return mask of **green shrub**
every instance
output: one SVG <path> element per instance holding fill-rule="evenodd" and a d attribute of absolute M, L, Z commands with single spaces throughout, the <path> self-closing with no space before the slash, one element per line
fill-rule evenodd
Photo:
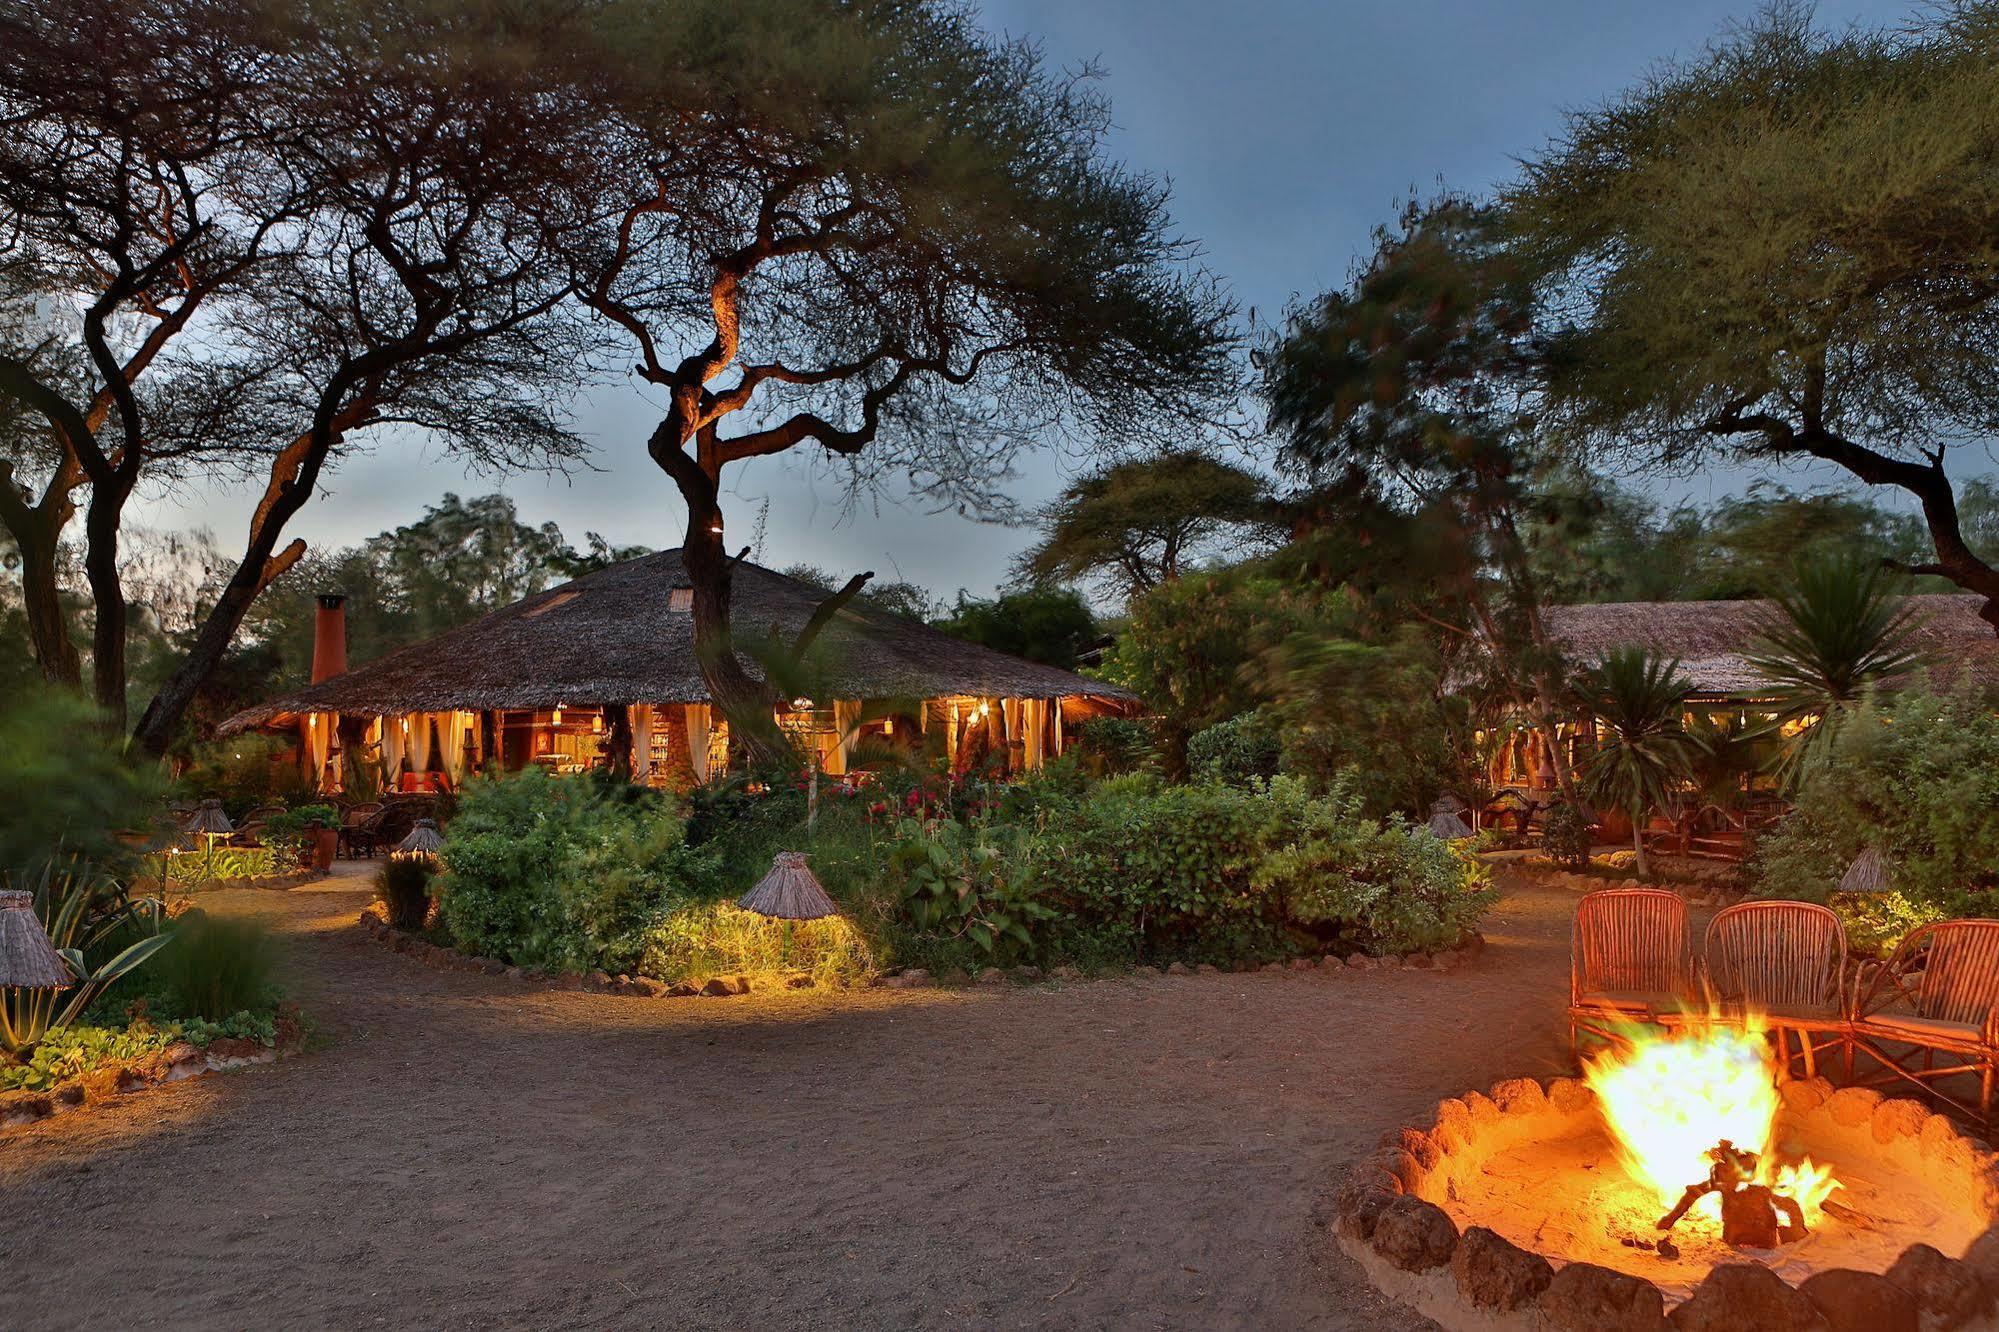
<path fill-rule="evenodd" d="M 1081 766 L 1089 775 L 1099 778 L 1136 772 L 1150 765 L 1156 758 L 1155 736 L 1146 722 L 1133 718 L 1107 717 L 1092 718 L 1078 726 L 1069 741 L 1069 747 L 1076 755 Z"/>
<path fill-rule="evenodd" d="M 917 931 L 942 940 L 961 940 L 969 946 L 978 965 L 1001 965 L 1031 957 L 1044 942 L 1042 930 L 1056 914 L 1042 899 L 1036 877 L 1038 866 L 1028 835 L 1013 826 L 967 826 L 951 822 L 906 820 L 900 839 L 888 849 L 887 872 L 900 891 L 904 913 Z"/>
<path fill-rule="evenodd" d="M 711 850 L 687 847 L 684 823 L 673 803 L 663 794 L 622 782 L 555 777 L 532 769 L 514 776 L 472 783 L 463 792 L 434 886 L 439 919 L 459 949 L 541 969 L 628 972 L 638 965 L 648 930 L 659 918 L 713 885 L 717 859 Z"/>
<path fill-rule="evenodd" d="M 297 806 L 271 816 L 266 822 L 260 834 L 260 840 L 286 862 L 295 864 L 307 857 L 309 835 L 312 828 L 338 828 L 341 813 L 332 804 L 314 803 Z"/>
<path fill-rule="evenodd" d="M 375 897 L 386 907 L 388 923 L 398 930 L 417 931 L 422 930 L 429 916 L 431 901 L 431 883 L 436 866 L 427 855 L 391 855 L 375 874 Z"/>
<path fill-rule="evenodd" d="M 1196 732 L 1188 742 L 1189 769 L 1195 780 L 1241 786 L 1259 780 L 1267 781 L 1278 774 L 1282 748 L 1276 728 L 1261 714 L 1252 710 Z"/>
<path fill-rule="evenodd" d="M 270 876 L 278 872 L 278 852 L 272 847 L 236 847 L 200 845 L 176 854 L 157 854 L 146 857 L 139 870 L 141 877 L 155 881 L 164 889 L 181 890 L 202 886 L 212 881 L 217 883 Z"/>
<path fill-rule="evenodd" d="M 61 866 L 65 875 L 122 877 L 131 871 L 139 850 L 120 839 L 123 832 L 146 829 L 162 790 L 156 768 L 135 766 L 95 708 L 73 694 L 38 688 L 0 702 L 0 829 L 0 885 L 9 880 L 26 890 L 47 866 Z"/>
<path fill-rule="evenodd" d="M 1966 692 L 1943 696 L 1914 689 L 1857 711 L 1831 740 L 1825 762 L 1811 765 L 1798 789 L 1792 811 L 1758 842 L 1751 870 L 1756 887 L 1764 895 L 1842 904 L 1835 893 L 1839 880 L 1863 849 L 1878 848 L 1888 860 L 1892 887 L 1904 905 L 1845 903 L 1845 910 L 1860 932 L 1882 938 L 1906 932 L 1904 921 L 1988 913 L 1999 894 L 1999 722 L 1983 701 Z"/>
<path fill-rule="evenodd" d="M 177 1014 L 216 1022 L 243 1010 L 267 1007 L 275 1002 L 276 949 L 263 923 L 247 918 L 212 916 L 196 908 L 176 917 L 172 923 L 172 944 L 161 952 L 154 965 L 155 978 Z"/>
<path fill-rule="evenodd" d="M 1583 869 L 1589 864 L 1593 841 L 1593 820 L 1578 803 L 1568 800 L 1556 800 L 1544 813 L 1540 841 L 1542 849 L 1553 862 L 1570 869 Z"/>
<path fill-rule="evenodd" d="M 647 931 L 640 965 L 643 974 L 671 982 L 700 982 L 715 976 L 809 973 L 821 984 L 855 984 L 873 971 L 872 954 L 862 933 L 844 916 L 811 921 L 772 920 L 721 901 L 670 910 Z"/>

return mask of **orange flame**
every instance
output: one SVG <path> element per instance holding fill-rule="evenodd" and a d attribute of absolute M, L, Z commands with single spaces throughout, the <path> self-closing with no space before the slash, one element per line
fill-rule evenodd
<path fill-rule="evenodd" d="M 1724 1139 L 1759 1156 L 1758 1182 L 1800 1203 L 1808 1224 L 1817 1222 L 1825 1198 L 1839 1185 L 1829 1170 L 1809 1160 L 1779 1164 L 1768 1155 L 1774 1121 L 1780 1107 L 1776 1062 L 1758 1022 L 1710 1019 L 1661 1035 L 1640 1035 L 1628 1051 L 1614 1052 L 1585 1061 L 1585 1078 L 1593 1090 L 1630 1176 L 1657 1192 L 1663 1213 L 1677 1202 L 1687 1186 L 1707 1179 L 1712 1163 L 1706 1154 Z M 1711 1194 L 1698 1203 L 1693 1214 L 1719 1217 L 1719 1198 Z"/>

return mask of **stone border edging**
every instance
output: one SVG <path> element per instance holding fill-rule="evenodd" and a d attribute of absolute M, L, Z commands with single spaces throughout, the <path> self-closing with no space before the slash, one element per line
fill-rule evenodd
<path fill-rule="evenodd" d="M 1435 1174 L 1498 1119 L 1544 1113 L 1579 1114 L 1595 1106 L 1595 1094 L 1582 1080 L 1515 1078 L 1441 1102 L 1429 1129 L 1400 1128 L 1385 1135 L 1375 1153 L 1351 1167 L 1318 1217 L 1379 1290 L 1450 1328 L 1505 1328 L 1533 1332 L 1594 1332 L 1598 1329 L 1693 1332 L 1752 1326 L 1772 1332 L 1817 1332 L 1878 1324 L 1851 1321 L 1856 1310 L 1914 1309 L 1923 1328 L 1999 1328 L 1999 1200 L 1999 1157 L 1960 1133 L 1953 1121 L 1910 1098 L 1886 1098 L 1872 1088 L 1839 1088 L 1820 1077 L 1781 1085 L 1785 1112 L 1795 1116 L 1823 1113 L 1850 1131 L 1866 1125 L 1877 1144 L 1912 1141 L 1923 1158 L 1966 1173 L 1989 1227 L 1956 1259 L 1920 1242 L 1907 1247 L 1885 1275 L 1839 1268 L 1817 1273 L 1794 1289 L 1772 1270 L 1750 1261 L 1717 1264 L 1668 1318 L 1663 1291 L 1644 1277 L 1589 1263 L 1571 1262 L 1561 1268 L 1480 1225 L 1461 1230 L 1448 1212 L 1419 1194 Z"/>
<path fill-rule="evenodd" d="M 182 1040 L 145 1059 L 101 1067 L 45 1091 L 23 1089 L 0 1092 L 0 1130 L 37 1122 L 121 1096 L 149 1090 L 160 1085 L 241 1067 L 266 1064 L 298 1055 L 303 1050 L 303 1036 L 294 1025 L 288 1034 L 282 1023 L 277 1044 L 269 1047 L 248 1038 L 220 1037 L 204 1047 Z"/>

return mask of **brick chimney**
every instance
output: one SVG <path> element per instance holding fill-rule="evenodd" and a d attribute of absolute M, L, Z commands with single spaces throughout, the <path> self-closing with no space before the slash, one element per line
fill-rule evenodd
<path fill-rule="evenodd" d="M 311 672 L 311 682 L 315 684 L 347 672 L 347 641 L 344 606 L 345 594 L 327 592 L 318 594 Z"/>

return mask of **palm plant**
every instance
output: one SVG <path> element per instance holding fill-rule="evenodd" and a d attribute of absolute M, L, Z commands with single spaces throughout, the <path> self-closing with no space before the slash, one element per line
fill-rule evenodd
<path fill-rule="evenodd" d="M 170 942 L 172 935 L 164 931 L 161 904 L 157 899 L 128 899 L 117 886 L 101 884 L 78 862 L 63 868 L 46 863 L 35 876 L 33 905 L 57 951 L 68 964 L 77 982 L 65 991 L 38 989 L 0 989 L 0 1052 L 21 1058 L 50 1032 L 72 1024 L 106 987 L 142 964 Z M 92 970 L 86 955 L 124 942 L 133 939 Z"/>
<path fill-rule="evenodd" d="M 1680 661 L 1658 658 L 1639 646 L 1615 650 L 1583 673 L 1579 685 L 1581 700 L 1598 721 L 1602 732 L 1582 774 L 1585 792 L 1598 804 L 1621 809 L 1629 815 L 1639 876 L 1649 876 L 1649 864 L 1643 842 L 1644 819 L 1652 807 L 1666 805 L 1674 789 L 1692 773 L 1699 746 L 1683 722 L 1683 704 L 1691 684 L 1679 673 Z"/>
<path fill-rule="evenodd" d="M 1849 554 L 1803 562 L 1796 568 L 1793 586 L 1773 598 L 1774 606 L 1759 625 L 1759 640 L 1748 656 L 1748 664 L 1769 684 L 1775 700 L 1775 715 L 1767 727 L 1787 740 L 1777 751 L 1776 768 L 1786 787 L 1793 787 L 1827 752 L 1840 729 L 1881 681 L 1919 668 L 1925 658 L 1914 642 L 1915 616 L 1906 603 L 1902 583 L 1877 561 Z"/>

